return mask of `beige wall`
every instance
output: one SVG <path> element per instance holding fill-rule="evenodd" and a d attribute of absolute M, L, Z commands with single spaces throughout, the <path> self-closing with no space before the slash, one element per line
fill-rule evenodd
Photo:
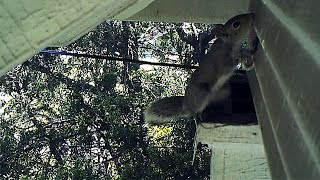
<path fill-rule="evenodd" d="M 235 15 L 240 14 L 247 13 L 249 10 L 249 6 L 250 0 L 156 0 L 146 8 L 129 18 L 133 20 L 154 21 L 179 22 L 191 22 L 214 23 L 223 23 Z"/>
<path fill-rule="evenodd" d="M 9 0 L 0 2 L 0 7 L 0 76 L 12 68 L 26 60 L 43 48 L 50 46 L 63 46 L 68 44 L 79 38 L 82 35 L 86 33 L 105 20 L 110 19 L 128 18 L 151 3 L 154 0 L 85 0 L 81 1 L 75 0 Z"/>

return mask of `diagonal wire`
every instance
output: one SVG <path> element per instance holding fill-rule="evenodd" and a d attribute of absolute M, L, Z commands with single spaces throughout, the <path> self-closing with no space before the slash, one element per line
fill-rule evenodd
<path fill-rule="evenodd" d="M 181 68 L 188 69 L 195 69 L 199 66 L 185 65 L 180 64 L 164 63 L 155 62 L 143 61 L 135 59 L 122 58 L 110 56 L 102 55 L 96 55 L 80 53 L 73 53 L 64 51 L 46 50 L 41 50 L 40 53 L 45 54 L 55 54 L 71 56 L 76 57 L 82 57 L 98 59 L 115 60 L 117 61 L 130 62 L 138 64 L 146 64 L 160 66 L 164 66 Z"/>

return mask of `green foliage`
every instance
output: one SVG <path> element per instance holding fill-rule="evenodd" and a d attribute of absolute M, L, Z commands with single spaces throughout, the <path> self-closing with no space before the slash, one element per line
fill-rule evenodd
<path fill-rule="evenodd" d="M 0 120 L 0 177 L 18 179 L 167 179 L 208 178 L 209 166 L 208 156 L 210 152 L 201 146 L 196 162 L 196 166 L 190 166 L 193 152 L 194 121 L 190 120 L 181 121 L 180 123 L 150 128 L 146 128 L 142 113 L 144 107 L 153 100 L 165 96 L 183 94 L 186 84 L 188 72 L 180 70 L 159 67 L 149 71 L 144 70 L 138 66 L 127 63 L 121 63 L 110 60 L 101 60 L 39 54 L 14 69 L 1 78 L 0 83 L 1 92 L 12 97 L 2 108 Z M 77 51 L 94 54 L 115 55 L 130 58 L 143 58 L 146 53 L 151 53 L 153 57 L 166 61 L 185 62 L 184 56 L 174 60 L 166 58 L 167 55 L 180 55 L 184 53 L 191 53 L 191 48 L 182 41 L 175 31 L 177 25 L 165 23 L 109 21 L 102 24 L 93 31 L 67 47 L 56 49 L 63 50 Z"/>

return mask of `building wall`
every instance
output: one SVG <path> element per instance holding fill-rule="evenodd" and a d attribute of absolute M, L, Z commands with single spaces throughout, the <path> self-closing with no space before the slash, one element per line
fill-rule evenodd
<path fill-rule="evenodd" d="M 255 71 L 250 74 L 250 82 L 251 88 L 254 92 L 254 97 L 258 118 L 262 127 L 262 133 L 272 176 L 278 179 L 319 179 L 320 175 L 320 123 L 319 119 L 320 115 L 320 99 L 317 94 L 320 92 L 320 81 L 319 77 L 320 69 L 320 37 L 320 23 L 318 23 L 318 18 L 320 14 L 319 8 L 320 2 L 315 0 L 311 1 L 297 1 L 293 0 L 284 2 L 273 0 L 261 0 L 251 6 L 256 15 L 255 28 L 261 42 L 261 48 L 255 56 Z"/>
<path fill-rule="evenodd" d="M 50 46 L 64 46 L 72 42 L 95 27 L 103 21 L 109 19 L 126 19 L 150 4 L 153 0 L 70 0 L 31 0 L 7 0 L 0 2 L 0 75 L 2 75 L 12 68 L 26 60 L 43 48 Z"/>
<path fill-rule="evenodd" d="M 156 0 L 146 8 L 129 18 L 133 20 L 153 21 L 176 22 L 190 22 L 213 23 L 223 23 L 235 15 L 239 14 L 248 13 L 249 9 L 250 0 Z"/>

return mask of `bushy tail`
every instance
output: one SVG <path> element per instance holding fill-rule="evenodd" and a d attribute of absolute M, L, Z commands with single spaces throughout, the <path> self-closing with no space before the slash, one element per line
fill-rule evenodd
<path fill-rule="evenodd" d="M 187 117 L 190 115 L 189 114 L 183 107 L 184 96 L 173 96 L 171 97 L 166 97 L 162 99 L 156 101 L 150 104 L 150 105 L 144 112 L 144 116 L 146 120 L 147 123 L 152 124 L 161 124 L 171 122 L 180 117 Z"/>

